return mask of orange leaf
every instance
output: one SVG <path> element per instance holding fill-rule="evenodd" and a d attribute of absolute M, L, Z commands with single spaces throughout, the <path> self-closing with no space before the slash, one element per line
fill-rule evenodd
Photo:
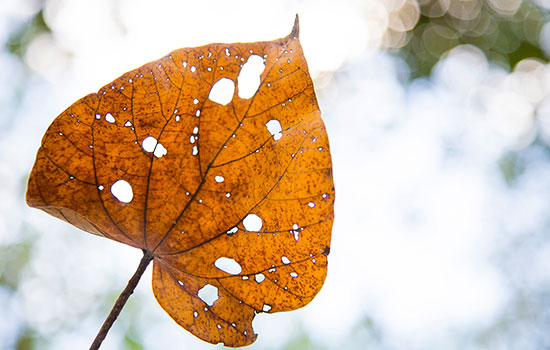
<path fill-rule="evenodd" d="M 290 36 L 270 42 L 215 44 L 177 50 L 158 60 L 126 73 L 98 91 L 79 100 L 57 117 L 46 132 L 28 183 L 27 203 L 87 231 L 139 248 L 153 255 L 153 291 L 159 303 L 176 322 L 203 340 L 235 347 L 251 344 L 257 337 L 251 326 L 255 313 L 293 310 L 307 305 L 320 289 L 325 279 L 333 218 L 334 189 L 328 140 L 305 59 L 299 42 L 297 21 Z M 252 77 L 247 87 L 244 75 Z"/>

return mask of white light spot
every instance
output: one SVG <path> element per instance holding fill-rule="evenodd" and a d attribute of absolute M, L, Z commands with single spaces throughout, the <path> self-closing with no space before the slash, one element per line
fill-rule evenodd
<path fill-rule="evenodd" d="M 193 154 L 194 156 L 198 154 L 198 148 L 195 144 L 195 146 L 193 146 L 192 152 L 192 156 Z"/>
<path fill-rule="evenodd" d="M 217 175 L 219 176 L 215 176 L 215 180 L 217 183 L 221 183 L 224 182 L 224 177 L 222 176 Z"/>
<path fill-rule="evenodd" d="M 104 189 L 104 186 L 103 185 L 99 185 L 98 187 L 98 191 L 99 189 L 100 191 Z"/>
<path fill-rule="evenodd" d="M 225 54 L 228 56 L 230 56 L 230 52 L 228 48 L 225 48 Z"/>
<path fill-rule="evenodd" d="M 199 101 L 196 97 L 193 101 L 194 104 L 198 104 L 199 102 Z"/>
<path fill-rule="evenodd" d="M 265 280 L 265 276 L 261 273 L 255 275 L 255 281 L 258 283 L 260 283 L 264 281 Z"/>
<path fill-rule="evenodd" d="M 213 85 L 210 91 L 209 98 L 212 101 L 222 105 L 225 105 L 232 101 L 234 92 L 235 90 L 235 86 L 234 82 L 230 79 L 226 78 L 221 78 Z"/>
<path fill-rule="evenodd" d="M 264 304 L 262 309 L 264 313 L 265 312 L 269 312 L 272 308 L 270 305 L 266 304 Z"/>
<path fill-rule="evenodd" d="M 220 329 L 222 328 L 220 324 L 217 324 L 217 328 Z"/>
<path fill-rule="evenodd" d="M 199 117 L 201 113 L 201 111 L 199 108 L 196 112 L 196 117 Z"/>
<path fill-rule="evenodd" d="M 178 284 L 181 286 L 183 286 L 183 282 L 180 280 L 178 280 Z"/>
<path fill-rule="evenodd" d="M 111 187 L 111 192 L 115 198 L 119 200 L 120 202 L 127 203 L 131 202 L 133 197 L 133 191 L 131 185 L 126 181 L 121 179 L 121 180 L 116 181 Z"/>
<path fill-rule="evenodd" d="M 254 232 L 259 232 L 263 225 L 262 220 L 258 215 L 254 214 L 248 214 L 243 220 L 243 225 L 247 231 Z"/>
<path fill-rule="evenodd" d="M 198 316 L 198 312 L 194 311 L 193 314 L 194 318 L 197 318 Z"/>
<path fill-rule="evenodd" d="M 227 232 L 228 235 L 232 235 L 238 231 L 238 228 L 236 227 L 234 227 L 229 230 Z"/>
<path fill-rule="evenodd" d="M 185 68 L 187 65 L 187 61 L 183 61 L 182 64 L 183 67 Z"/>
<path fill-rule="evenodd" d="M 261 81 L 260 77 L 265 68 L 264 60 L 261 56 L 255 55 L 251 55 L 246 62 L 240 72 L 237 80 L 238 82 L 238 96 L 244 99 L 248 99 L 254 96 L 260 85 Z"/>
<path fill-rule="evenodd" d="M 100 119 L 101 118 L 100 114 L 96 114 L 95 117 L 96 119 Z"/>
<path fill-rule="evenodd" d="M 193 134 L 197 134 L 199 129 L 198 126 L 195 126 L 192 132 Z"/>
<path fill-rule="evenodd" d="M 192 135 L 190 137 L 190 143 L 193 144 L 194 144 L 196 140 L 196 136 Z"/>
<path fill-rule="evenodd" d="M 110 123 L 115 123 L 115 119 L 111 113 L 107 113 L 105 116 L 105 120 Z"/>
<path fill-rule="evenodd" d="M 284 256 L 283 257 L 282 255 L 281 260 L 283 263 L 284 264 L 290 264 L 291 262 L 288 257 Z"/>
<path fill-rule="evenodd" d="M 274 119 L 270 120 L 265 124 L 268 131 L 273 137 L 275 141 L 278 141 L 282 136 L 282 127 L 279 121 Z"/>
<path fill-rule="evenodd" d="M 196 71 L 196 67 L 194 65 L 190 67 L 191 72 L 195 72 Z"/>
<path fill-rule="evenodd" d="M 176 115 L 175 117 L 175 121 L 178 122 L 179 122 L 180 118 L 180 115 Z"/>
<path fill-rule="evenodd" d="M 212 306 L 215 301 L 218 300 L 218 290 L 215 286 L 208 284 L 207 283 L 204 287 L 199 290 L 197 294 L 198 294 L 199 298 L 208 305 Z"/>
<path fill-rule="evenodd" d="M 298 277 L 298 274 L 296 272 L 292 272 L 291 271 L 290 276 L 294 278 Z"/>
<path fill-rule="evenodd" d="M 128 120 L 127 120 L 124 125 L 126 127 L 131 127 L 132 125 L 132 123 Z"/>
<path fill-rule="evenodd" d="M 313 202 L 309 202 L 308 205 L 310 208 L 314 208 L 315 207 L 315 203 Z"/>
<path fill-rule="evenodd" d="M 299 228 L 298 224 L 293 224 L 293 230 L 298 230 Z"/>
<path fill-rule="evenodd" d="M 228 198 L 231 196 L 231 192 L 230 194 L 229 192 L 224 195 Z"/>
<path fill-rule="evenodd" d="M 237 275 L 241 273 L 242 269 L 239 263 L 233 259 L 231 258 L 224 257 L 220 257 L 215 261 L 214 265 L 220 270 L 232 275 Z"/>
<path fill-rule="evenodd" d="M 249 277 L 247 276 L 242 276 L 242 280 L 249 280 Z"/>
<path fill-rule="evenodd" d="M 292 232 L 294 236 L 294 238 L 297 242 L 299 239 L 299 231 L 295 230 L 297 231 L 292 231 Z"/>

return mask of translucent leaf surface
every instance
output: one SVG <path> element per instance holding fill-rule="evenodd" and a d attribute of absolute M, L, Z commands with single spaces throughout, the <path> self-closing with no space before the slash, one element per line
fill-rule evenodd
<path fill-rule="evenodd" d="M 153 291 L 159 303 L 176 322 L 205 341 L 235 346 L 251 344 L 257 336 L 251 327 L 255 313 L 293 310 L 309 303 L 320 289 L 325 279 L 333 218 L 334 189 L 328 140 L 305 59 L 299 42 L 297 22 L 290 36 L 270 42 L 216 44 L 177 50 L 162 58 L 131 71 L 75 103 L 55 119 L 45 135 L 29 180 L 27 198 L 29 205 L 43 210 L 82 229 L 153 253 Z M 255 65 L 238 77 L 250 59 Z M 246 93 L 239 95 L 239 85 L 246 85 Z"/>

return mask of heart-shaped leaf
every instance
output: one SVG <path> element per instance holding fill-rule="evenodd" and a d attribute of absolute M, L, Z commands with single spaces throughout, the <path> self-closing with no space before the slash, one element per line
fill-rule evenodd
<path fill-rule="evenodd" d="M 255 313 L 293 310 L 309 303 L 320 289 L 325 279 L 333 218 L 334 190 L 328 140 L 305 59 L 298 38 L 298 23 L 288 37 L 269 42 L 218 44 L 177 50 L 158 60 L 126 73 L 98 91 L 79 100 L 56 118 L 46 132 L 28 183 L 27 203 L 87 231 L 142 249 L 153 258 L 153 291 L 159 303 L 176 322 L 203 340 L 233 346 L 252 344 L 257 336 L 251 327 Z"/>

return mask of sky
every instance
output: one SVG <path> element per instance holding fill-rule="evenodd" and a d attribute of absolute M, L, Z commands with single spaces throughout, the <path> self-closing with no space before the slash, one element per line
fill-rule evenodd
<path fill-rule="evenodd" d="M 211 1 L 49 0 L 43 14 L 53 33 L 42 35 L 32 42 L 23 60 L 32 72 L 28 77 L 17 59 L 2 51 L 0 62 L 5 69 L 0 78 L 6 89 L 0 93 L 0 101 L 6 106 L 1 119 L 0 162 L 0 244 L 9 244 L 25 238 L 13 234 L 25 226 L 37 240 L 30 269 L 25 270 L 18 299 L 0 298 L 0 307 L 52 338 L 51 348 L 86 348 L 111 306 L 96 300 L 122 289 L 141 257 L 140 251 L 84 233 L 24 204 L 22 192 L 42 135 L 53 119 L 75 100 L 98 89 L 125 72 L 180 48 L 219 42 L 271 40 L 289 34 L 296 13 L 300 13 L 301 41 L 314 81 L 331 145 L 336 191 L 336 211 L 327 281 L 315 300 L 303 309 L 292 312 L 257 316 L 253 326 L 260 337 L 250 349 L 278 349 L 302 332 L 329 349 L 361 346 L 350 340 L 357 325 L 371 318 L 383 334 L 387 348 L 457 348 L 467 332 L 489 326 L 507 308 L 514 295 L 514 283 L 497 262 L 500 251 L 516 240 L 543 231 L 550 215 L 550 162 L 536 162 L 511 189 L 500 172 L 499 160 L 510 152 L 525 149 L 538 136 L 550 143 L 550 66 L 535 60 L 523 60 L 511 73 L 491 64 L 480 50 L 464 44 L 444 54 L 430 76 L 405 85 L 408 70 L 403 61 L 380 50 L 387 26 L 399 27 L 391 13 L 404 6 L 415 6 L 409 1 Z M 128 306 L 139 325 L 149 325 L 141 334 L 146 348 L 211 348 L 172 322 L 152 297 L 149 269 Z M 0 41 L 5 42 L 12 29 L 38 10 L 39 1 L 6 0 L 0 11 Z M 529 262 L 528 283 L 548 283 L 549 246 L 534 250 Z M 130 322 L 123 312 L 114 333 L 121 332 Z M 116 336 L 108 337 L 103 349 L 117 349 Z M 0 321 L 0 334 L 16 331 Z M 7 104 L 17 94 L 20 104 Z M 405 31 L 409 23 L 401 17 L 401 26 Z"/>

